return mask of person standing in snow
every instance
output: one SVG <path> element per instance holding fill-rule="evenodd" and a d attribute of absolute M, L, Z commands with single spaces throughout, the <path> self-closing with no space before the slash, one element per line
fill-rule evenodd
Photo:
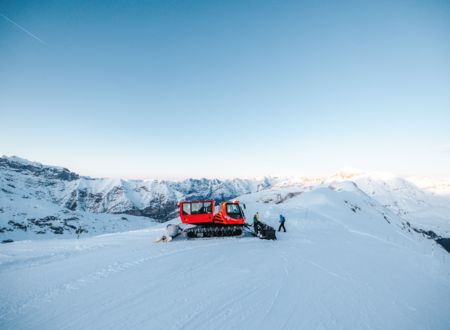
<path fill-rule="evenodd" d="M 285 233 L 286 231 L 284 224 L 286 220 L 284 216 L 281 214 L 280 214 L 279 218 L 280 226 L 279 224 L 278 232 L 282 231 L 281 230 L 282 227 Z"/>
<path fill-rule="evenodd" d="M 257 226 L 259 222 L 260 216 L 259 217 L 259 212 L 256 212 L 256 213 L 253 218 L 253 222 L 254 230 L 255 234 L 257 231 Z"/>

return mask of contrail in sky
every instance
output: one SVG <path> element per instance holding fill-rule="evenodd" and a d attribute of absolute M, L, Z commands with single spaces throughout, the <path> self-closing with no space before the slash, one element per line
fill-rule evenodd
<path fill-rule="evenodd" d="M 44 45 L 47 45 L 47 43 L 29 31 L 6 16 L 4 14 L 0 13 L 0 17 L 1 16 L 5 19 L 30 36 L 39 42 Z"/>

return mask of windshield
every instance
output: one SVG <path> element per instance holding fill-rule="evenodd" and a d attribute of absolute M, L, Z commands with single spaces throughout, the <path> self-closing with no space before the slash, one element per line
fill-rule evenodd
<path fill-rule="evenodd" d="M 242 213 L 239 204 L 234 204 L 230 203 L 226 205 L 226 211 L 229 216 L 235 219 L 241 218 L 242 217 Z"/>

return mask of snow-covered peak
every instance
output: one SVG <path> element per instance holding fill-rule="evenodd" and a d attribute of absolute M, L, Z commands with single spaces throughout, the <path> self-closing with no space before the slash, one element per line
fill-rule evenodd
<path fill-rule="evenodd" d="M 343 179 L 351 179 L 365 174 L 367 173 L 358 169 L 347 167 L 349 168 L 344 168 L 339 170 L 330 177 L 333 177 Z"/>
<path fill-rule="evenodd" d="M 17 156 L 2 156 L 0 159 L 0 169 L 7 171 L 20 173 L 29 174 L 36 176 L 41 176 L 50 179 L 57 179 L 69 181 L 75 180 L 79 178 L 79 175 L 75 173 L 70 171 L 66 168 L 56 166 L 44 165 L 40 163 L 27 160 Z"/>
<path fill-rule="evenodd" d="M 369 172 L 351 168 L 345 168 L 338 171 L 334 174 L 330 176 L 326 177 L 326 181 L 338 181 L 355 180 L 361 178 L 369 178 L 373 180 L 385 181 L 394 180 L 399 177 L 394 174 L 387 172 L 373 172 L 375 171 Z"/>
<path fill-rule="evenodd" d="M 65 168 L 59 166 L 45 165 L 41 163 L 33 161 L 31 161 L 21 157 L 15 155 L 11 156 L 2 155 L 1 158 L 11 163 L 21 164 L 22 165 L 27 166 L 40 167 L 44 167 L 57 169 L 61 170 Z"/>

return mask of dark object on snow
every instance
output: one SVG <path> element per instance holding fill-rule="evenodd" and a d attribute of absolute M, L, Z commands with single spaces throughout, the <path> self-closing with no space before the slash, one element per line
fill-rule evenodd
<path fill-rule="evenodd" d="M 2 240 L 2 244 L 15 242 L 11 239 L 5 239 L 7 240 Z"/>
<path fill-rule="evenodd" d="M 446 251 L 450 253 L 450 238 L 439 238 L 435 240 L 437 241 L 436 242 L 442 246 Z"/>
<path fill-rule="evenodd" d="M 435 240 L 435 242 L 442 246 L 446 251 L 450 253 L 450 238 L 441 237 L 434 232 L 430 230 L 424 230 L 417 228 L 413 227 L 409 222 L 406 222 L 406 225 L 413 230 L 418 233 L 422 234 L 426 238 Z"/>
<path fill-rule="evenodd" d="M 256 221 L 254 225 L 255 235 L 259 238 L 261 239 L 276 240 L 275 230 L 274 228 L 259 221 Z"/>

